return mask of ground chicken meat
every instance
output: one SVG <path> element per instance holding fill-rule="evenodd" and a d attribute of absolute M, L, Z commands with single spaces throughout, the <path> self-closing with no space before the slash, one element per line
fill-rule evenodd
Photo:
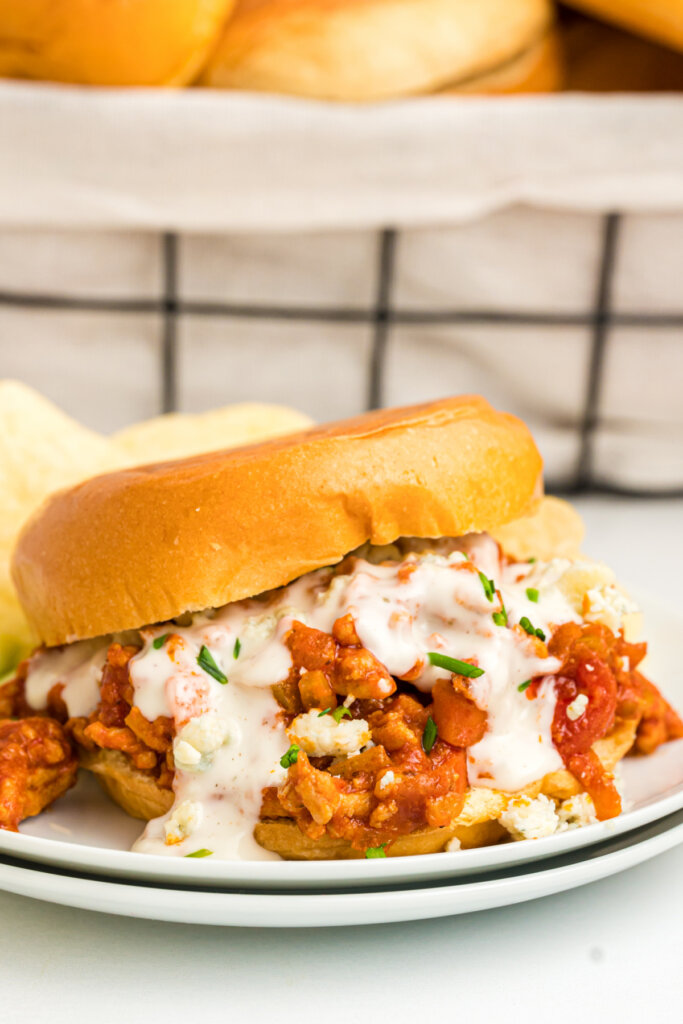
<path fill-rule="evenodd" d="M 77 774 L 77 760 L 71 744 L 61 724 L 51 718 L 35 716 L 18 720 L 0 720 L 0 828 L 15 831 L 22 820 L 39 813 L 75 783 Z"/>

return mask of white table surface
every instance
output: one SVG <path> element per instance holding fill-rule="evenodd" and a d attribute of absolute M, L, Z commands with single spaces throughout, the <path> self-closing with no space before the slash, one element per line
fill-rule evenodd
<path fill-rule="evenodd" d="M 643 1021 L 659 1024 L 683 1020 L 681 950 L 683 907 L 683 846 L 639 867 L 571 892 L 503 909 L 434 921 L 361 928 L 278 931 L 198 927 L 134 920 L 69 909 L 0 893 L 0 1021 L 15 1024 L 77 1024 L 82 1020 L 136 1024 L 237 1020 L 342 1022 L 441 1021 L 610 1022 Z M 631 502 L 592 498 L 578 502 L 588 524 L 586 551 L 614 565 L 623 581 L 678 601 L 683 552 L 683 501 Z"/>

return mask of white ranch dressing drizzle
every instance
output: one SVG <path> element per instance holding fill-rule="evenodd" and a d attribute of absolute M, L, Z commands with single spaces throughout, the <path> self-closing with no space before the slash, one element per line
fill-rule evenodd
<path fill-rule="evenodd" d="M 220 717 L 228 737 L 201 771 L 177 770 L 174 779 L 175 803 L 170 813 L 149 823 L 134 849 L 182 857 L 202 847 L 223 858 L 272 859 L 253 839 L 263 787 L 280 785 L 286 775 L 278 761 L 289 745 L 279 707 L 269 687 L 287 677 L 293 661 L 283 639 L 295 619 L 329 634 L 336 619 L 350 612 L 362 643 L 398 678 L 421 663 L 414 685 L 425 692 L 449 672 L 431 665 L 426 654 L 433 650 L 461 660 L 474 658 L 485 673 L 471 682 L 471 696 L 488 714 L 488 730 L 482 741 L 468 749 L 469 784 L 514 791 L 563 766 L 550 734 L 556 699 L 551 676 L 561 668 L 556 658 L 539 658 L 531 638 L 495 624 L 491 615 L 502 607 L 497 596 L 490 602 L 474 565 L 492 579 L 502 595 L 510 626 L 525 616 L 549 636 L 553 626 L 579 617 L 556 587 L 544 592 L 538 604 L 528 599 L 524 580 L 531 567 L 526 564 L 501 565 L 498 545 L 485 534 L 453 541 L 425 542 L 432 550 L 379 565 L 355 558 L 348 573 L 336 575 L 325 569 L 312 572 L 263 600 L 247 600 L 194 616 L 191 626 L 167 625 L 141 630 L 143 648 L 129 663 L 136 704 L 147 719 L 171 715 L 178 730 L 209 712 Z M 89 714 L 98 703 L 97 687 L 85 683 L 103 661 L 106 644 L 97 651 L 82 652 L 75 666 L 49 661 L 64 657 L 71 649 L 40 655 L 31 691 L 36 699 L 47 696 L 47 676 L 65 681 L 63 695 L 71 714 Z M 165 827 L 176 809 L 187 800 L 201 808 L 194 830 L 179 843 L 167 844 Z M 230 682 L 221 684 L 199 666 L 196 660 L 204 644 Z M 548 676 L 532 702 L 517 688 L 529 678 Z M 157 650 L 152 642 L 166 633 L 173 635 Z M 239 657 L 233 656 L 239 638 Z"/>
<path fill-rule="evenodd" d="M 100 682 L 110 641 L 98 639 L 78 642 L 56 650 L 40 650 L 32 656 L 25 686 L 26 700 L 33 709 L 40 711 L 46 710 L 49 690 L 57 683 L 64 683 L 61 696 L 65 703 L 70 717 L 88 716 L 94 709 L 100 700 Z"/>
<path fill-rule="evenodd" d="M 265 679 L 260 677 L 247 650 L 241 647 L 239 659 L 234 658 L 236 615 L 237 606 L 227 606 L 225 628 L 210 613 L 198 616 L 190 627 L 171 627 L 174 635 L 156 651 L 152 640 L 162 632 L 144 630 L 145 647 L 130 662 L 130 675 L 135 691 L 135 703 L 150 721 L 160 715 L 173 716 L 178 734 L 186 724 L 212 712 L 224 723 L 227 740 L 207 757 L 208 765 L 196 771 L 176 769 L 174 779 L 175 803 L 168 814 L 150 821 L 133 848 L 137 851 L 182 856 L 200 849 L 208 849 L 220 857 L 232 859 L 280 859 L 257 844 L 252 834 L 259 817 L 263 787 L 281 785 L 287 773 L 278 762 L 289 745 L 278 705 L 269 686 L 288 675 L 292 660 L 282 641 L 283 627 L 255 632 L 262 637 L 259 662 L 270 665 L 281 674 Z M 177 807 L 186 800 L 202 805 L 201 823 L 181 843 L 167 844 L 165 827 Z M 219 682 L 200 667 L 197 660 L 203 645 L 209 648 L 217 665 L 230 678 L 228 683 Z M 245 630 L 245 636 L 253 636 L 254 628 Z M 236 666 L 246 654 L 241 670 Z"/>

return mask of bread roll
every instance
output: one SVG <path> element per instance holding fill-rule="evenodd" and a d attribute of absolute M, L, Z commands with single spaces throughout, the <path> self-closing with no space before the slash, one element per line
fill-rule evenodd
<path fill-rule="evenodd" d="M 562 22 L 562 35 L 566 66 L 566 88 L 571 91 L 606 92 L 624 91 L 639 92 L 651 92 L 678 91 L 683 89 L 683 54 L 608 24 L 567 11 Z"/>
<path fill-rule="evenodd" d="M 649 38 L 679 50 L 683 50 L 683 0 L 566 0 L 567 5 L 621 26 L 635 33 Z"/>
<path fill-rule="evenodd" d="M 566 83 L 565 59 L 562 39 L 559 32 L 554 27 L 522 52 L 496 69 L 468 80 L 458 82 L 439 91 L 440 95 L 506 95 L 528 93 L 547 93 L 560 91 Z"/>
<path fill-rule="evenodd" d="M 196 77 L 234 4 L 233 0 L 77 0 L 0 0 L 0 76 L 87 84 L 133 86 L 184 85 Z"/>
<path fill-rule="evenodd" d="M 408 0 L 239 0 L 235 14 L 228 24 L 219 45 L 202 76 L 203 83 L 214 87 L 286 93 L 305 97 L 343 101 L 373 101 L 451 89 L 461 81 L 468 90 L 479 76 L 492 74 L 536 48 L 545 37 L 554 17 L 550 0 Z M 523 66 L 520 72 L 522 80 L 530 69 Z M 510 91 L 510 79 L 506 88 L 492 91 Z"/>
<path fill-rule="evenodd" d="M 384 545 L 401 536 L 438 537 L 490 530 L 530 512 L 541 494 L 542 461 L 527 427 L 513 416 L 497 412 L 481 397 L 464 396 L 402 409 L 383 410 L 258 445 L 103 475 L 52 497 L 24 527 L 13 555 L 13 578 L 26 615 L 45 644 L 56 645 L 169 620 L 185 612 L 217 607 L 279 587 L 314 569 L 337 562 L 366 541 Z"/>

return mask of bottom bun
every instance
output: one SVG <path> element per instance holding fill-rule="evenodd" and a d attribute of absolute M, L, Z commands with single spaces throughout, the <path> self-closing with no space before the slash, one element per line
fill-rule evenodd
<path fill-rule="evenodd" d="M 636 738 L 637 724 L 636 719 L 625 719 L 617 722 L 609 734 L 594 744 L 592 748 L 607 771 L 614 772 L 618 764 L 633 746 Z M 582 792 L 582 787 L 572 774 L 565 769 L 546 775 L 542 781 L 539 792 L 551 798 L 558 800 L 565 800 Z"/>
<path fill-rule="evenodd" d="M 442 852 L 451 840 L 457 839 L 463 849 L 492 845 L 509 836 L 498 820 L 507 806 L 511 794 L 482 787 L 472 787 L 467 792 L 464 805 L 459 815 L 449 826 L 419 830 L 394 840 L 387 850 L 387 856 L 404 856 Z M 128 759 L 117 750 L 80 751 L 79 761 L 81 766 L 94 773 L 109 796 L 132 817 L 147 820 L 163 815 L 172 808 L 174 792 L 161 787 L 152 776 L 134 767 Z M 255 840 L 264 848 L 288 860 L 352 859 L 365 857 L 363 851 L 355 850 L 348 841 L 326 835 L 318 839 L 308 838 L 291 819 L 283 817 L 264 819 L 254 829 Z M 636 736 L 636 721 L 630 719 L 619 721 L 608 736 L 596 742 L 593 748 L 605 768 L 611 773 L 632 746 Z M 563 800 L 582 792 L 581 786 L 570 772 L 561 769 L 526 787 L 522 792 L 531 797 L 543 795 L 556 800 Z"/>
<path fill-rule="evenodd" d="M 279 855 L 286 860 L 310 860 L 365 859 L 364 851 L 353 848 L 349 842 L 326 835 L 314 840 L 304 835 L 293 821 L 285 819 L 261 821 L 254 830 L 255 840 L 264 848 Z M 445 828 L 420 830 L 394 840 L 386 852 L 387 856 L 409 856 L 441 852 L 452 839 L 458 839 L 462 849 L 490 846 L 509 836 L 497 820 L 489 820 L 469 826 L 450 826 Z"/>
<path fill-rule="evenodd" d="M 146 821 L 164 814 L 170 810 L 174 801 L 174 792 L 160 786 L 154 777 L 134 767 L 127 757 L 118 751 L 99 749 L 93 752 L 79 749 L 79 764 L 94 774 L 111 799 L 132 817 Z"/>

